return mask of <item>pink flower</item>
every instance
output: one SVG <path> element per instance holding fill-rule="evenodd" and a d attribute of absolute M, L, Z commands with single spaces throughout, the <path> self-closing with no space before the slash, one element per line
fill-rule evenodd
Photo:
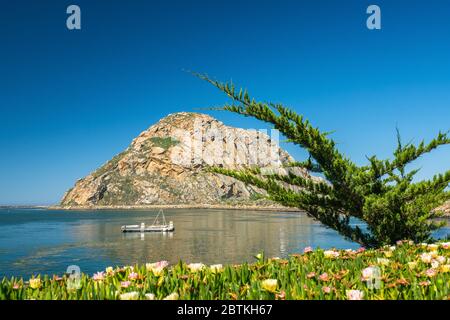
<path fill-rule="evenodd" d="M 366 250 L 365 247 L 362 247 L 358 248 L 356 252 L 359 253 L 361 253 L 365 251 Z"/>
<path fill-rule="evenodd" d="M 309 279 L 315 277 L 316 275 L 316 273 L 315 272 L 311 272 L 307 274 L 307 278 Z"/>
<path fill-rule="evenodd" d="M 304 254 L 308 253 L 313 252 L 313 251 L 312 247 L 308 246 L 309 247 L 304 248 L 303 252 Z"/>
<path fill-rule="evenodd" d="M 372 279 L 373 279 L 374 275 L 374 269 L 373 267 L 369 267 L 362 270 L 362 281 L 366 281 Z"/>
<path fill-rule="evenodd" d="M 319 278 L 320 280 L 324 281 L 328 281 L 330 279 L 327 273 L 324 273 L 320 275 Z"/>
<path fill-rule="evenodd" d="M 428 286 L 432 283 L 429 281 L 422 281 L 418 283 L 420 284 L 418 285 L 423 286 Z"/>
<path fill-rule="evenodd" d="M 128 277 L 130 280 L 134 280 L 138 279 L 139 275 L 137 273 L 133 272 L 131 273 L 130 273 Z"/>
<path fill-rule="evenodd" d="M 165 268 L 169 266 L 169 262 L 164 260 L 162 261 L 156 262 L 156 267 L 161 268 Z"/>
<path fill-rule="evenodd" d="M 428 277 L 432 277 L 436 276 L 437 272 L 435 269 L 431 268 L 432 269 L 429 269 L 425 271 L 425 275 Z"/>
<path fill-rule="evenodd" d="M 129 281 L 125 281 L 121 282 L 121 287 L 124 288 L 128 288 L 131 284 L 131 282 Z"/>
<path fill-rule="evenodd" d="M 18 289 L 20 288 L 20 284 L 16 283 L 13 285 L 13 289 L 17 290 Z"/>
<path fill-rule="evenodd" d="M 327 286 L 323 287 L 322 288 L 323 292 L 327 294 L 331 292 L 331 288 Z"/>
<path fill-rule="evenodd" d="M 93 280 L 96 281 L 100 281 L 104 280 L 105 276 L 104 272 L 98 272 L 93 275 Z"/>

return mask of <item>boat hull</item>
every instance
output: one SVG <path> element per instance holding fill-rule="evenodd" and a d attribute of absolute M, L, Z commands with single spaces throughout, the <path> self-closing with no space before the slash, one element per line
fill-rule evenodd
<path fill-rule="evenodd" d="M 142 228 L 134 226 L 122 226 L 121 229 L 121 231 L 125 233 L 128 232 L 172 232 L 176 229 L 174 227 L 164 226 L 158 227 L 160 226 L 148 227 Z"/>

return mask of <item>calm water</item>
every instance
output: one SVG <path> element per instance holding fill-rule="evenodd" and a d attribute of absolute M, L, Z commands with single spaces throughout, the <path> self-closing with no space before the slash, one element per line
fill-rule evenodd
<path fill-rule="evenodd" d="M 126 224 L 152 223 L 155 216 L 154 211 L 53 211 L 34 209 L 0 209 L 0 277 L 13 275 L 28 276 L 34 273 L 63 274 L 69 265 L 78 265 L 83 272 L 92 273 L 111 265 L 125 265 L 165 260 L 175 263 L 180 259 L 187 262 L 220 263 L 241 263 L 245 261 L 254 261 L 253 255 L 263 250 L 270 256 L 285 257 L 291 253 L 300 252 L 306 246 L 329 248 L 358 248 L 357 244 L 345 240 L 334 231 L 324 227 L 302 213 L 265 212 L 257 211 L 223 210 L 197 210 L 175 209 L 165 211 L 166 221 L 174 220 L 175 232 L 171 234 L 152 233 L 140 234 L 121 233 L 120 226 Z"/>

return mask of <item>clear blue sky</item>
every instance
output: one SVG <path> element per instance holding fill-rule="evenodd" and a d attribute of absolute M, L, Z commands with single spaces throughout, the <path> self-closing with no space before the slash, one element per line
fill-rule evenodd
<path fill-rule="evenodd" d="M 54 0 L 28 1 L 17 0 L 0 3 L 0 204 L 55 204 L 72 184 L 127 147 L 133 138 L 152 124 L 169 113 L 222 104 L 228 101 L 220 92 L 183 71 L 187 69 L 204 72 L 220 80 L 230 80 L 245 87 L 258 99 L 285 103 L 304 115 L 323 130 L 337 130 L 333 137 L 340 145 L 340 149 L 361 165 L 367 155 L 375 154 L 389 158 L 395 145 L 395 126 L 399 127 L 405 140 L 431 139 L 438 131 L 450 129 L 450 1 L 401 1 L 367 1 L 363 0 L 309 1 L 134 1 Z M 417 163 L 423 167 L 420 179 L 450 168 L 450 147 L 445 147 Z M 265 128 L 259 122 L 223 112 L 208 112 L 227 124 L 249 128 Z M 382 9 L 382 31 L 371 31 L 366 28 L 366 7 L 377 3 Z M 82 12 L 82 31 L 66 30 L 66 7 L 78 3 Z M 295 147 L 285 146 L 296 157 L 302 156 Z"/>

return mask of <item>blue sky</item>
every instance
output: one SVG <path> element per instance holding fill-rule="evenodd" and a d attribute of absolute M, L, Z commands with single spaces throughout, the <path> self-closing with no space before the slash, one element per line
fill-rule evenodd
<path fill-rule="evenodd" d="M 431 139 L 440 130 L 450 130 L 450 1 L 366 1 L 362 0 L 310 1 L 132 1 L 58 0 L 26 1 L 18 0 L 0 4 L 0 204 L 50 204 L 58 202 L 65 191 L 81 178 L 127 147 L 135 136 L 169 113 L 223 104 L 228 101 L 220 92 L 181 70 L 186 69 L 204 72 L 220 80 L 232 79 L 237 84 L 248 88 L 252 96 L 265 101 L 282 102 L 304 115 L 322 130 L 335 130 L 333 137 L 339 144 L 339 148 L 359 164 L 365 163 L 365 155 L 390 156 L 395 146 L 395 126 L 399 127 L 405 140 Z M 450 168 L 450 147 L 447 146 L 417 162 L 422 169 L 418 178 L 426 178 Z M 262 123 L 223 112 L 207 112 L 229 125 L 251 128 L 266 128 Z M 71 4 L 80 5 L 82 13 L 82 30 L 70 31 L 66 28 L 66 7 Z M 366 7 L 371 4 L 380 5 L 382 15 L 382 30 L 366 29 Z M 296 157 L 303 156 L 294 146 L 284 146 Z"/>

